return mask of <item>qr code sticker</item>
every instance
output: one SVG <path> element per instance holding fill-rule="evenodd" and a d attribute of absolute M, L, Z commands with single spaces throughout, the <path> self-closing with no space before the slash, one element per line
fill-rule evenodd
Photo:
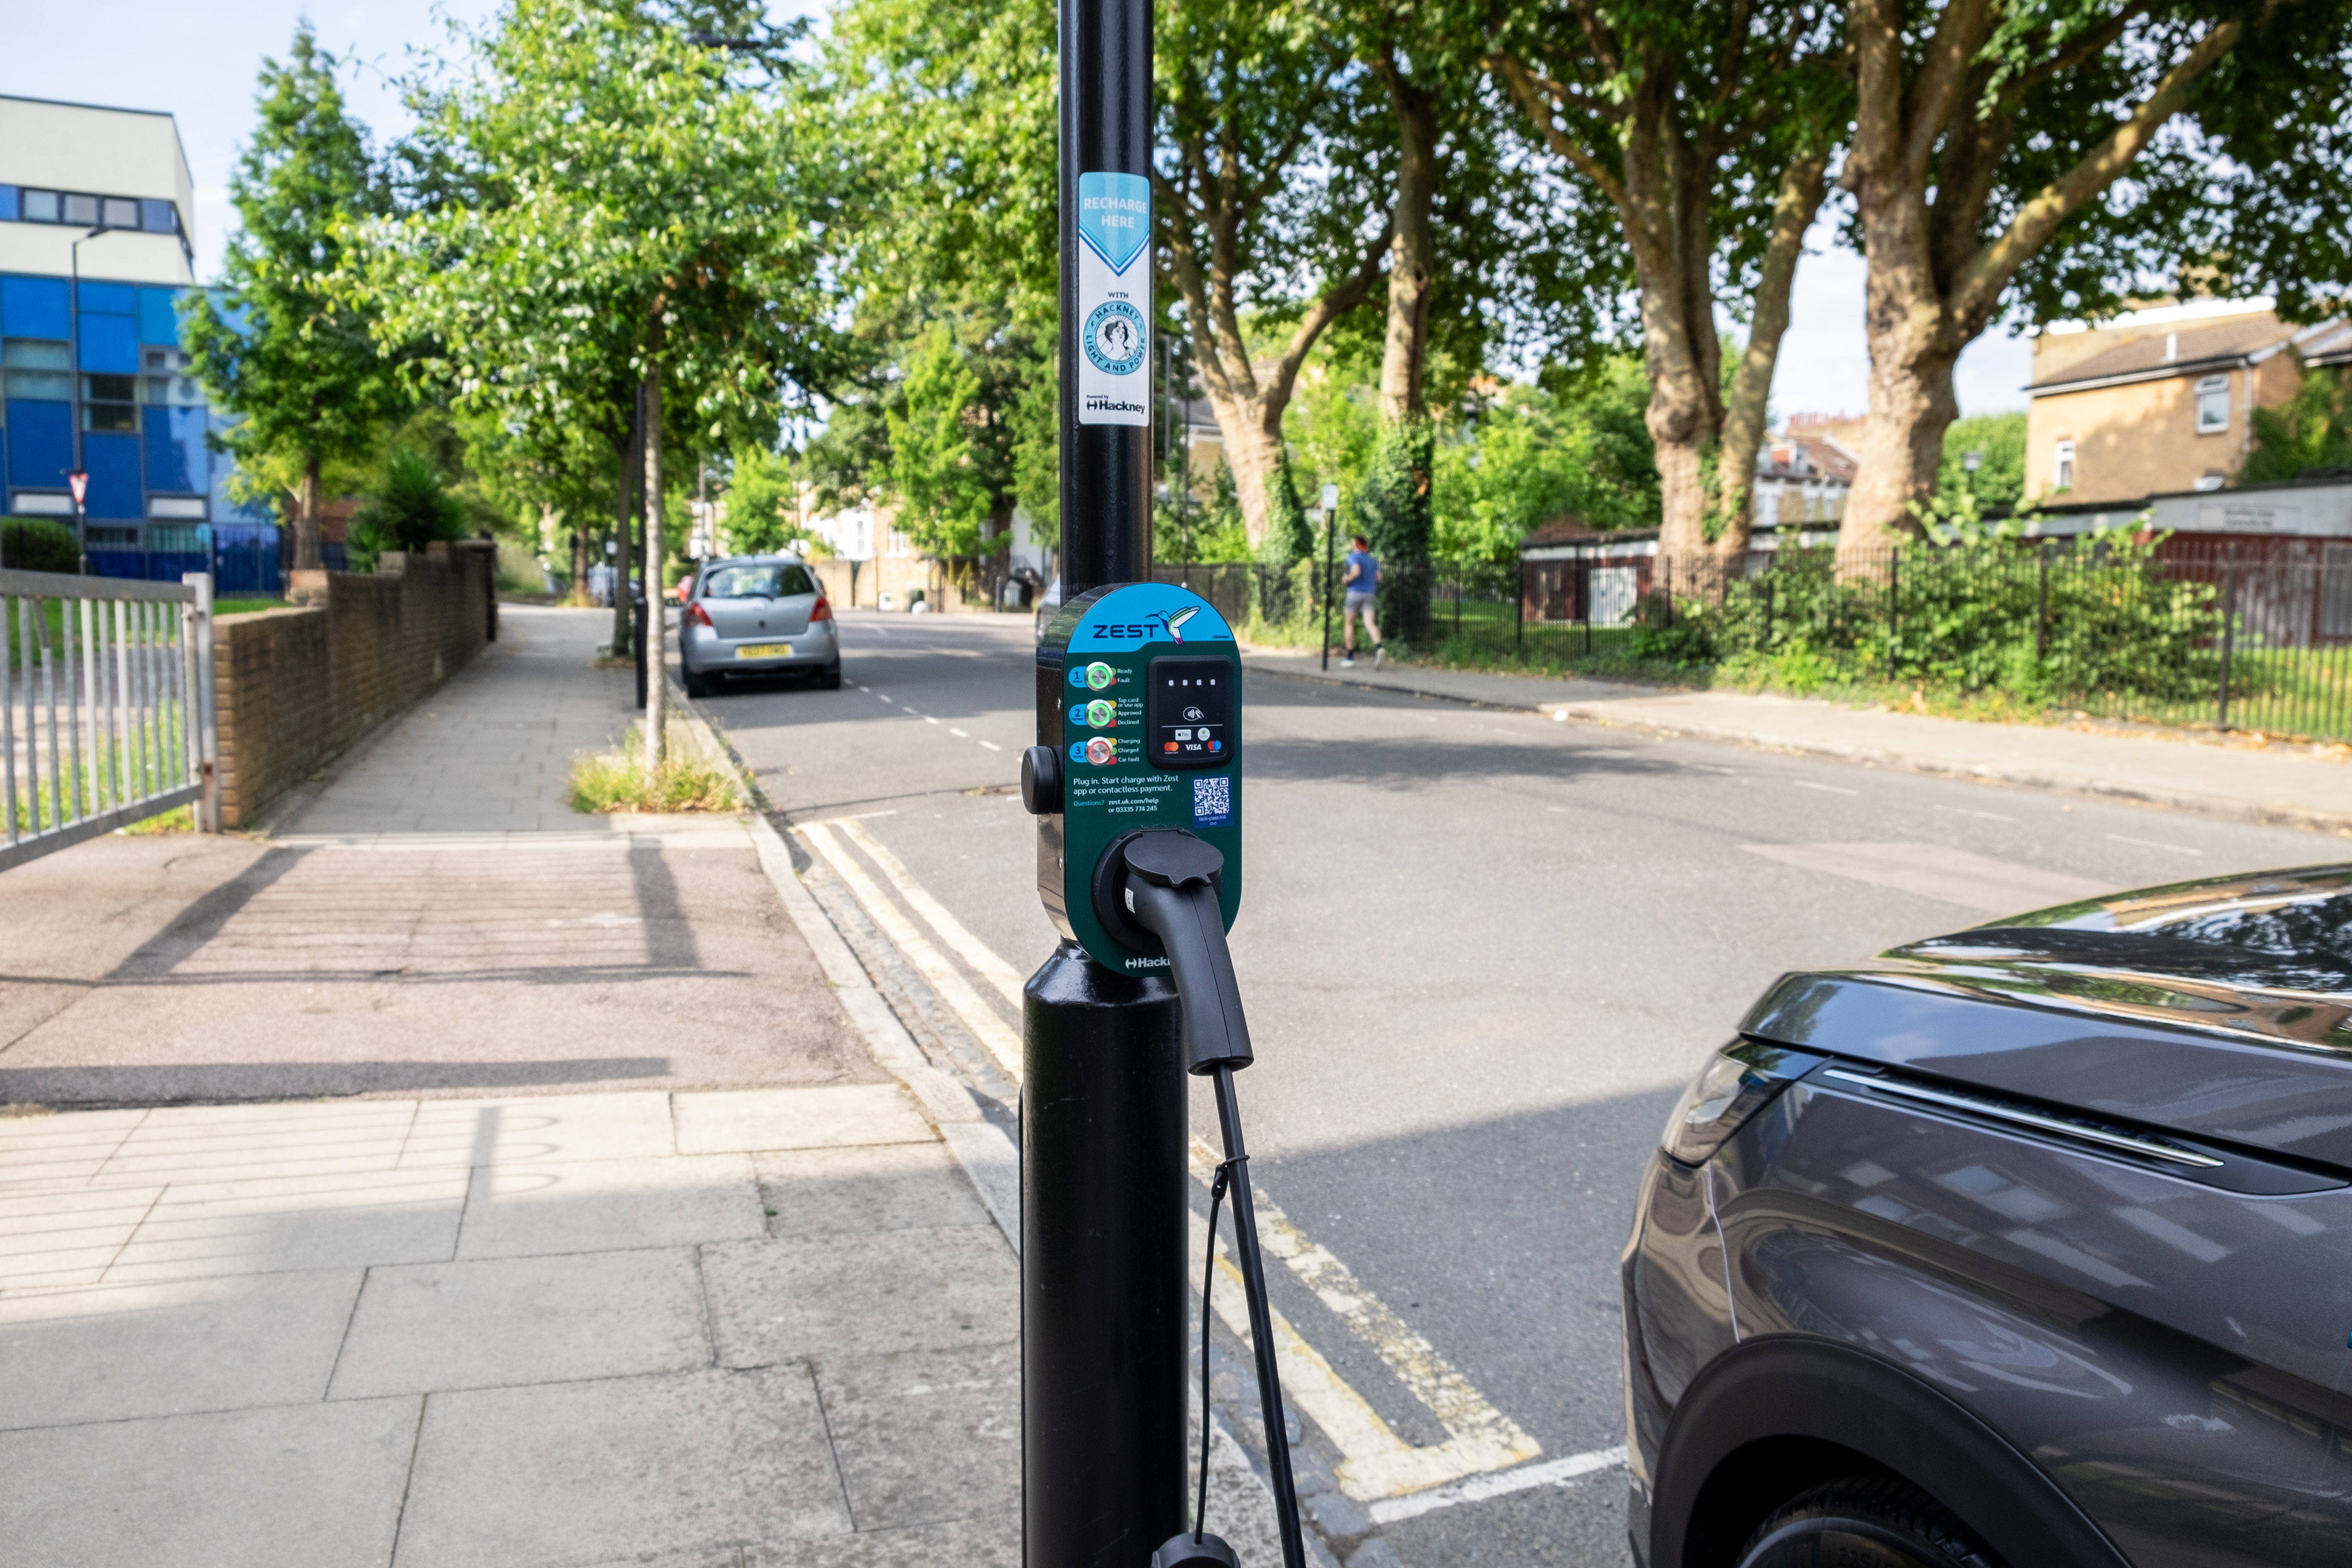
<path fill-rule="evenodd" d="M 1195 826 L 1230 826 L 1232 820 L 1232 781 L 1230 775 L 1198 775 L 1192 781 L 1193 788 L 1192 815 Z"/>

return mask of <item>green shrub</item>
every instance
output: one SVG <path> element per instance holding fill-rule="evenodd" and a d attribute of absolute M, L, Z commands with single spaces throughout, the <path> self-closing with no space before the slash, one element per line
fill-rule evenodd
<path fill-rule="evenodd" d="M 423 449 L 404 443 L 392 449 L 374 489 L 353 518 L 347 542 L 349 562 L 357 570 L 373 572 L 383 552 L 423 552 L 429 543 L 466 538 L 468 530 L 465 504 L 450 489 L 444 475 Z"/>
<path fill-rule="evenodd" d="M 1900 682 L 1970 693 L 1999 691 L 2025 701 L 2048 701 L 2074 693 L 2114 693 L 2156 701 L 2180 700 L 2212 689 L 2218 676 L 2221 614 L 2213 585 L 2164 575 L 2156 559 L 2157 541 L 2114 531 L 2043 556 L 2004 537 L 1980 536 L 1933 549 L 1903 550 L 1873 571 L 1840 576 L 1832 549 L 1786 552 L 1764 576 L 1732 584 L 1719 606 L 1695 610 L 1689 616 L 1730 671 L 1798 690 L 1866 681 Z"/>
<path fill-rule="evenodd" d="M 12 517 L 0 521 L 0 568 L 66 574 L 74 574 L 80 570 L 80 549 L 74 531 L 66 526 L 39 519 Z"/>

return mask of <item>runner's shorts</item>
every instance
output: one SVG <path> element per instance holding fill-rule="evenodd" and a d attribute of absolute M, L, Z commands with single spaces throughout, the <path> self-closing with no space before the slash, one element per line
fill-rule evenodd
<path fill-rule="evenodd" d="M 1375 595 L 1373 592 L 1360 592 L 1351 590 L 1345 593 L 1344 613 L 1349 614 L 1367 613 L 1371 611 Z"/>

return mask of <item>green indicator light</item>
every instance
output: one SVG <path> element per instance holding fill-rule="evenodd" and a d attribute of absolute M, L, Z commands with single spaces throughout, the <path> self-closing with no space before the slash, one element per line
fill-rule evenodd
<path fill-rule="evenodd" d="M 1116 703 L 1108 700 L 1095 700 L 1087 705 L 1087 721 L 1090 727 L 1104 728 L 1112 726 L 1116 720 Z"/>
<path fill-rule="evenodd" d="M 1108 663 L 1097 661 L 1087 666 L 1086 672 L 1087 684 L 1093 689 L 1100 690 L 1110 687 L 1116 679 L 1116 672 Z"/>

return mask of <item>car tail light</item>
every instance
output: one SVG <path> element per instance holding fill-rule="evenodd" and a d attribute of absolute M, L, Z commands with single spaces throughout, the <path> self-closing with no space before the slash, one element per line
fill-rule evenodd
<path fill-rule="evenodd" d="M 833 620 L 833 614 L 828 600 L 820 594 L 809 618 L 812 623 Z"/>
<path fill-rule="evenodd" d="M 712 623 L 704 605 L 699 602 L 691 602 L 686 606 L 685 618 L 688 624 L 712 627 Z"/>
<path fill-rule="evenodd" d="M 1661 1143 L 1666 1154 L 1685 1164 L 1702 1164 L 1748 1120 L 1772 1100 L 1787 1083 L 1805 1074 L 1825 1058 L 1765 1043 L 1741 1039 L 1713 1056 L 1675 1108 Z"/>

